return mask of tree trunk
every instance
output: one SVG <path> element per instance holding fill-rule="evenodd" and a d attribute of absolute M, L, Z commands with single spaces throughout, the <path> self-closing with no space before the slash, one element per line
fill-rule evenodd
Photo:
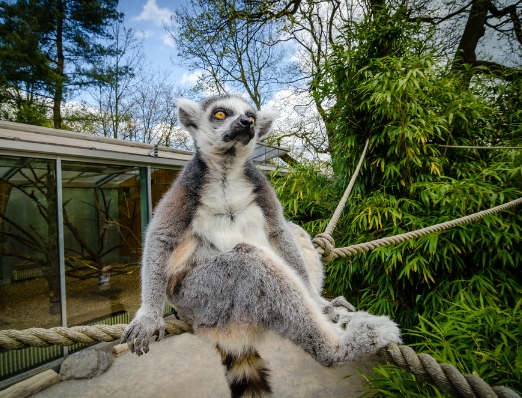
<path fill-rule="evenodd" d="M 57 55 L 56 78 L 53 102 L 53 113 L 54 129 L 61 129 L 62 125 L 61 106 L 63 98 L 64 65 L 63 38 L 63 32 L 64 10 L 63 1 L 58 1 L 58 14 L 56 34 L 56 47 Z"/>
<path fill-rule="evenodd" d="M 479 40 L 485 35 L 485 25 L 489 7 L 490 7 L 490 0 L 475 0 L 472 5 L 455 57 L 453 62 L 452 71 L 463 71 L 462 79 L 464 88 L 468 89 L 472 75 L 470 72 L 466 73 L 464 66 L 466 64 L 473 64 L 477 61 L 476 50 Z"/>
<path fill-rule="evenodd" d="M 48 164 L 47 169 L 47 177 L 45 181 L 45 194 L 46 198 L 48 215 L 46 220 L 48 229 L 47 233 L 48 237 L 48 246 L 46 252 L 46 261 L 47 265 L 42 270 L 45 278 L 47 279 L 49 287 L 49 298 L 50 314 L 55 315 L 60 314 L 61 310 L 60 265 L 59 263 L 58 244 L 58 223 L 57 211 L 58 213 L 56 194 L 56 171 L 52 165 Z"/>

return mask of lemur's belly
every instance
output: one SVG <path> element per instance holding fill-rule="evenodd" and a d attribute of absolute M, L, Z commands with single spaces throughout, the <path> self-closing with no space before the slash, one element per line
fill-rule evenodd
<path fill-rule="evenodd" d="M 220 252 L 224 252 L 230 250 L 239 243 L 248 243 L 260 247 L 270 247 L 266 234 L 264 217 L 261 209 L 254 200 L 254 196 L 250 189 L 245 189 L 245 185 L 234 187 L 228 186 L 226 193 L 218 186 L 210 185 L 205 191 L 201 198 L 201 205 L 198 209 L 192 223 L 192 228 L 195 233 L 212 245 Z"/>

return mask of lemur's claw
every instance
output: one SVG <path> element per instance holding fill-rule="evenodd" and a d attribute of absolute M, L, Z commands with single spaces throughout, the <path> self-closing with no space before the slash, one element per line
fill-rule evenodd
<path fill-rule="evenodd" d="M 343 296 L 339 296 L 331 301 L 323 308 L 323 312 L 328 316 L 333 323 L 337 323 L 346 324 L 346 318 L 352 313 L 357 311 L 355 307 L 348 302 Z"/>
<path fill-rule="evenodd" d="M 342 307 L 346 308 L 349 312 L 354 312 L 358 310 L 342 296 L 338 296 L 331 301 L 330 304 L 335 307 Z"/>
<path fill-rule="evenodd" d="M 164 337 L 165 325 L 163 318 L 159 317 L 160 318 L 144 315 L 137 315 L 133 320 L 126 328 L 122 334 L 121 343 L 127 343 L 130 350 L 140 356 L 145 353 L 149 352 L 149 341 L 154 334 L 158 336 L 157 341 Z"/>

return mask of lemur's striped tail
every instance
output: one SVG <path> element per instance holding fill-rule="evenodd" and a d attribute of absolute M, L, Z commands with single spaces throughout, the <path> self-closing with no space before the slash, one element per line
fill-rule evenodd
<path fill-rule="evenodd" d="M 216 347 L 221 356 L 222 362 L 226 369 L 226 378 L 230 388 L 232 398 L 263 398 L 271 395 L 271 388 L 269 382 L 269 371 L 264 360 L 260 357 L 258 352 L 252 347 L 247 349 L 240 354 L 226 352 L 218 346 Z"/>

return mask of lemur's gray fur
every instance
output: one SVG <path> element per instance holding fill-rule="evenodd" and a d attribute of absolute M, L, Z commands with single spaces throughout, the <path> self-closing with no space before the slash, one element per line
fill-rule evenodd
<path fill-rule="evenodd" d="M 270 394 L 267 368 L 255 348 L 266 330 L 272 330 L 297 344 L 325 366 L 341 364 L 377 351 L 391 342 L 400 342 L 400 330 L 387 316 L 374 316 L 362 311 L 357 311 L 341 296 L 330 302 L 322 298 L 323 267 L 307 233 L 299 227 L 286 221 L 274 191 L 263 175 L 249 159 L 257 141 L 267 134 L 277 113 L 255 110 L 239 96 L 227 94 L 208 98 L 199 104 L 185 99 L 177 100 L 179 120 L 193 137 L 196 149 L 195 154 L 157 206 L 147 230 L 142 262 L 142 306 L 122 336 L 122 342 L 127 342 L 131 350 L 139 355 L 148 352 L 149 339 L 156 333 L 160 339 L 164 336 L 163 305 L 166 297 L 174 306 L 180 318 L 192 325 L 195 334 L 208 338 L 215 344 L 222 358 L 232 397 L 261 397 Z"/>

